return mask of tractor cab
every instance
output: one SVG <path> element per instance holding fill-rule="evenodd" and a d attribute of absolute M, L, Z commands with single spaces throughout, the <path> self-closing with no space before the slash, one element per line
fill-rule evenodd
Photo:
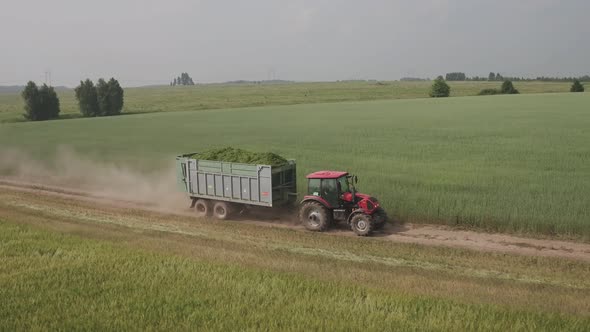
<path fill-rule="evenodd" d="M 301 204 L 300 219 L 308 229 L 321 231 L 325 230 L 334 222 L 346 220 L 358 235 L 368 235 L 375 229 L 381 228 L 387 219 L 385 213 L 376 198 L 357 192 L 355 185 L 358 181 L 357 177 L 346 172 L 338 171 L 319 171 L 307 175 L 308 185 L 308 191 Z"/>
<path fill-rule="evenodd" d="M 352 183 L 349 182 L 349 176 L 347 172 L 331 171 L 322 171 L 318 172 L 312 173 L 307 176 L 308 182 L 308 189 L 307 196 L 312 196 L 324 201 L 327 207 L 334 208 L 339 208 L 342 204 L 342 197 L 345 193 L 350 192 Z"/>

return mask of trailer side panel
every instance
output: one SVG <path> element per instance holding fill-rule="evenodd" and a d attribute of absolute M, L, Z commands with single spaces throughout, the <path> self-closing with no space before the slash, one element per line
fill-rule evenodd
<path fill-rule="evenodd" d="M 200 160 L 180 155 L 177 159 L 177 175 L 179 188 L 188 193 L 190 197 L 234 202 L 236 203 L 271 207 L 275 205 L 288 204 L 296 194 L 296 175 L 295 162 L 291 161 L 286 165 L 278 167 L 272 167 L 268 165 L 256 165 L 216 161 Z"/>

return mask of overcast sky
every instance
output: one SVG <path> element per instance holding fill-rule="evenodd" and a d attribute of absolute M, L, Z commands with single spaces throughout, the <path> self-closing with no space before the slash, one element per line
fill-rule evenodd
<path fill-rule="evenodd" d="M 103 0 L 97 1 L 75 0 L 0 0 L 0 85 L 24 84 L 29 80 L 44 82 L 46 71 L 50 71 L 53 85 L 75 86 L 80 79 L 115 76 L 125 86 L 166 83 L 181 72 L 187 71 L 196 82 L 217 82 L 242 79 L 247 80 L 279 79 L 305 81 L 360 79 L 394 80 L 405 76 L 431 77 L 451 71 L 462 71 L 470 75 L 487 75 L 491 71 L 513 76 L 563 76 L 590 74 L 590 0 L 584 0 L 340 0 L 200 0 Z"/>

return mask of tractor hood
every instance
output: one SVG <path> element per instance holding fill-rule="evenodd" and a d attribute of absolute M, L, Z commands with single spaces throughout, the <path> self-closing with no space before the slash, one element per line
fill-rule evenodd
<path fill-rule="evenodd" d="M 373 201 L 376 203 L 379 201 L 376 198 L 372 197 L 369 195 L 361 193 L 356 193 L 357 202 L 358 201 L 360 201 L 366 199 Z M 351 192 L 347 192 L 342 195 L 342 199 L 345 201 L 351 202 L 352 200 L 352 194 Z"/>
<path fill-rule="evenodd" d="M 372 214 L 380 208 L 380 204 L 378 200 L 374 197 L 364 194 L 360 193 L 356 193 L 356 203 L 358 207 L 368 214 Z M 348 192 L 342 195 L 342 199 L 348 202 L 352 202 L 352 193 Z"/>

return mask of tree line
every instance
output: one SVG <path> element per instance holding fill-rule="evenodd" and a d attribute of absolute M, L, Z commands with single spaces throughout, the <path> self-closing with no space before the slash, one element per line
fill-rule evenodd
<path fill-rule="evenodd" d="M 60 111 L 60 106 L 59 99 L 53 87 L 48 86 L 44 84 L 39 88 L 34 82 L 29 81 L 21 94 L 24 100 L 24 106 L 25 112 L 23 115 L 27 120 L 34 121 L 40 121 L 58 118 Z"/>
<path fill-rule="evenodd" d="M 445 80 L 448 81 L 507 81 L 505 80 L 514 81 L 533 81 L 556 82 L 571 82 L 575 80 L 578 80 L 582 82 L 590 82 L 590 76 L 586 75 L 578 77 L 548 77 L 542 76 L 534 78 L 514 77 L 508 76 L 504 76 L 499 73 L 490 72 L 487 77 L 483 77 L 478 76 L 468 77 L 465 73 L 461 72 L 453 72 L 445 74 Z"/>
<path fill-rule="evenodd" d="M 81 81 L 79 86 L 75 88 L 75 94 L 78 101 L 80 111 L 84 117 L 91 117 L 117 115 L 121 113 L 124 102 L 124 92 L 117 80 L 111 78 L 108 82 L 101 78 L 100 78 L 96 85 L 89 79 Z"/>
<path fill-rule="evenodd" d="M 181 73 L 181 75 L 173 79 L 174 80 L 170 82 L 170 86 L 185 85 L 195 85 L 194 81 L 193 80 L 189 75 L 188 73 L 184 72 L 185 73 Z"/>
<path fill-rule="evenodd" d="M 448 73 L 445 80 L 442 75 L 437 77 L 432 84 L 429 96 L 434 98 L 445 97 L 450 97 L 451 87 L 445 82 L 448 81 L 458 80 L 462 77 L 463 73 Z M 512 80 L 499 76 L 504 80 L 500 88 L 501 89 L 488 88 L 481 90 L 478 95 L 486 95 L 509 94 L 519 94 L 520 92 L 513 86 Z M 579 79 L 573 79 L 573 83 L 570 89 L 570 92 L 584 92 L 585 90 L 584 86 Z M 499 73 L 493 75 L 494 81 L 497 81 Z M 489 73 L 491 78 L 493 73 Z"/>
<path fill-rule="evenodd" d="M 75 95 L 78 102 L 80 113 L 85 117 L 107 116 L 121 114 L 124 103 L 124 92 L 117 79 L 111 78 L 108 82 L 101 78 L 96 85 L 89 79 L 80 82 L 80 85 L 75 88 Z M 24 101 L 24 118 L 31 121 L 41 121 L 59 118 L 60 108 L 59 98 L 53 87 L 44 84 L 39 88 L 34 82 L 29 81 L 22 92 L 21 95 Z"/>

